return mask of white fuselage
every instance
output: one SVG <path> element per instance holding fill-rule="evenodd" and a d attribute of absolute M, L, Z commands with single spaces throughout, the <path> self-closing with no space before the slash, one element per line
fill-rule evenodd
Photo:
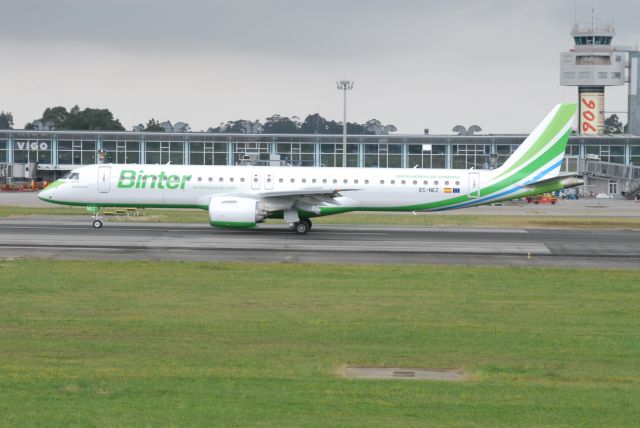
<path fill-rule="evenodd" d="M 338 189 L 340 194 L 331 206 L 352 210 L 416 210 L 415 205 L 423 205 L 463 196 L 477 197 L 480 184 L 486 182 L 488 171 L 441 169 L 389 169 L 229 166 L 124 165 L 91 165 L 76 169 L 77 177 L 63 180 L 61 184 L 41 193 L 41 199 L 72 205 L 162 207 L 197 207 L 206 209 L 210 198 L 215 195 L 244 194 L 268 194 L 273 192 L 308 191 L 316 189 Z"/>

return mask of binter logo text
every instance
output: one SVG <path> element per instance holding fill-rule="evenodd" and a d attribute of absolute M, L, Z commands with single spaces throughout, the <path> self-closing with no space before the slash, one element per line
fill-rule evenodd
<path fill-rule="evenodd" d="M 137 172 L 133 170 L 122 170 L 117 183 L 117 188 L 124 189 L 153 189 L 184 190 L 187 182 L 189 182 L 192 177 L 191 175 L 167 175 L 163 170 L 158 174 L 145 174 L 144 169 Z"/>

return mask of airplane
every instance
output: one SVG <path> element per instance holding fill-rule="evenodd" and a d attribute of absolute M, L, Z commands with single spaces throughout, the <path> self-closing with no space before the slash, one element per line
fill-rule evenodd
<path fill-rule="evenodd" d="M 492 170 L 458 169 L 295 167 L 287 166 L 221 166 L 122 164 L 98 164 L 79 167 L 49 185 L 38 195 L 41 200 L 57 204 L 88 207 L 93 212 L 93 228 L 101 228 L 103 224 L 99 209 L 108 207 L 165 208 L 198 208 L 208 211 L 210 225 L 225 228 L 252 228 L 269 218 L 282 219 L 298 234 L 306 234 L 312 227 L 312 218 L 355 211 L 381 211 L 400 212 L 435 211 L 457 209 L 531 196 L 582 185 L 583 181 L 575 175 L 559 175 L 561 166 L 577 107 L 575 103 L 562 103 L 555 106 L 539 125 L 500 167 Z"/>

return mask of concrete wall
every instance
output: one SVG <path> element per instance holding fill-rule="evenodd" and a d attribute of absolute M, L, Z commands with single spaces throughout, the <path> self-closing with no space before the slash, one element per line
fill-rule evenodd
<path fill-rule="evenodd" d="M 628 133 L 634 135 L 640 135 L 640 52 L 630 52 L 629 86 L 628 114 Z"/>

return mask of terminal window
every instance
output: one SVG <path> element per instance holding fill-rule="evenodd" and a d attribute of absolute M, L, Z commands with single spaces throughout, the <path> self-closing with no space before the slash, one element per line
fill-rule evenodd
<path fill-rule="evenodd" d="M 7 141 L 5 140 L 0 140 L 0 162 L 7 162 Z"/>
<path fill-rule="evenodd" d="M 280 159 L 285 161 L 289 164 L 297 166 L 314 166 L 315 160 L 315 145 L 312 143 L 302 143 L 298 142 L 290 143 L 281 143 L 279 141 L 276 145 L 276 151 L 279 156 L 280 154 Z"/>
<path fill-rule="evenodd" d="M 102 141 L 101 146 L 105 153 L 104 163 L 114 163 L 118 164 L 131 163 L 140 163 L 140 145 L 139 141 Z"/>
<path fill-rule="evenodd" d="M 51 164 L 52 155 L 51 146 L 51 140 L 13 140 L 13 146 L 14 150 L 13 155 L 13 161 L 16 163 L 30 163 L 37 162 L 43 164 Z"/>
<path fill-rule="evenodd" d="M 342 152 L 343 150 L 342 143 L 320 143 L 320 162 L 322 167 L 338 167 L 342 166 Z M 358 165 L 359 144 L 347 143 L 347 166 L 352 167 L 357 167 Z"/>
<path fill-rule="evenodd" d="M 166 141 L 150 141 L 146 143 L 146 164 L 166 164 L 170 162 L 172 164 L 183 164 L 184 156 L 184 142 Z"/>
<path fill-rule="evenodd" d="M 60 140 L 58 143 L 58 164 L 64 164 L 79 165 L 96 164 L 96 151 L 97 145 L 96 141 L 86 140 Z"/>
<path fill-rule="evenodd" d="M 402 144 L 364 144 L 364 167 L 398 168 L 402 167 Z"/>
<path fill-rule="evenodd" d="M 407 144 L 408 158 L 408 163 L 406 166 L 410 168 L 416 167 L 421 168 L 446 168 L 446 145 L 442 144 L 429 144 L 431 150 L 424 150 L 424 144 L 417 143 L 415 144 Z"/>
<path fill-rule="evenodd" d="M 630 146 L 630 160 L 632 164 L 636 166 L 640 166 L 640 146 Z"/>
<path fill-rule="evenodd" d="M 190 147 L 189 163 L 192 165 L 228 165 L 228 159 L 227 142 L 191 142 L 189 147 Z"/>

